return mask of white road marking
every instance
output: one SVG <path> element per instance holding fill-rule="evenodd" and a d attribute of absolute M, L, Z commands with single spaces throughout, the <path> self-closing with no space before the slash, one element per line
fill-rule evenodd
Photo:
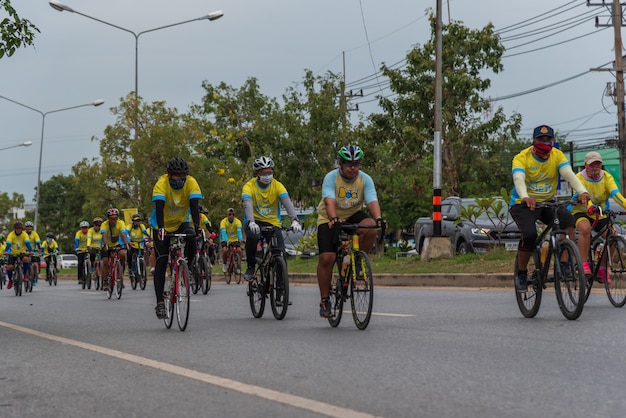
<path fill-rule="evenodd" d="M 330 417 L 339 418 L 375 418 L 375 415 L 354 410 L 266 388 L 248 384 L 233 380 L 154 360 L 116 350 L 58 336 L 0 321 L 0 326 L 20 332 L 64 344 L 80 348 L 148 367 L 213 385 L 245 394 L 309 411 Z"/>

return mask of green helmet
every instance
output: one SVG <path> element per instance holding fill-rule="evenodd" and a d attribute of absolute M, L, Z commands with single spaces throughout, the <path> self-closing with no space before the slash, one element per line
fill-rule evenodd
<path fill-rule="evenodd" d="M 353 145 L 349 145 L 341 148 L 338 153 L 339 158 L 345 161 L 359 161 L 363 158 L 364 152 L 357 146 Z"/>

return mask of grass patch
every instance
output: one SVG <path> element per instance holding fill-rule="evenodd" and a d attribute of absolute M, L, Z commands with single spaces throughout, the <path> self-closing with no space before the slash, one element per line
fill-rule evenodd
<path fill-rule="evenodd" d="M 373 272 L 380 274 L 386 273 L 401 274 L 459 273 L 500 273 L 513 271 L 516 252 L 512 252 L 501 249 L 493 249 L 484 254 L 468 254 L 451 258 L 428 261 L 423 261 L 417 256 L 405 258 L 401 258 L 397 260 L 389 255 L 385 256 L 372 256 L 371 259 Z M 288 261 L 289 272 L 298 273 L 316 273 L 317 257 L 303 259 L 291 257 Z"/>

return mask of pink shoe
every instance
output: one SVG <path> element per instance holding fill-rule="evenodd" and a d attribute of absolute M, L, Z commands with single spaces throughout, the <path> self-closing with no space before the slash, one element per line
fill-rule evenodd
<path fill-rule="evenodd" d="M 602 267 L 598 270 L 599 282 L 600 283 L 604 283 L 606 277 L 607 280 L 607 283 L 610 284 L 611 282 L 610 276 L 610 272 L 606 271 L 604 267 Z"/>
<path fill-rule="evenodd" d="M 590 275 L 592 274 L 590 264 L 589 262 L 584 262 L 583 265 L 584 274 L 586 275 Z"/>

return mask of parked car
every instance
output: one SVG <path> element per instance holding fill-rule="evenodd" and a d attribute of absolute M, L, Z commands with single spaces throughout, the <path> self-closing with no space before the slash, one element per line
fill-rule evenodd
<path fill-rule="evenodd" d="M 508 205 L 504 204 L 502 212 L 494 227 L 494 221 L 486 214 L 481 214 L 473 223 L 466 220 L 457 221 L 461 212 L 461 207 L 476 204 L 476 199 L 470 198 L 448 197 L 442 201 L 441 208 L 442 221 L 441 222 L 442 236 L 450 238 L 456 254 L 460 255 L 471 252 L 478 253 L 485 253 L 487 249 L 497 245 L 502 246 L 511 251 L 516 251 L 521 235 L 515 223 L 508 212 Z M 425 239 L 433 236 L 433 221 L 431 217 L 422 217 L 416 221 L 414 230 L 416 247 L 418 252 L 422 252 Z"/>
<path fill-rule="evenodd" d="M 57 259 L 57 263 L 60 267 L 60 269 L 66 269 L 76 267 L 78 267 L 78 259 L 76 255 L 74 254 L 60 254 Z"/>
<path fill-rule="evenodd" d="M 317 230 L 313 228 L 308 228 L 310 229 L 297 234 L 291 231 L 284 231 L 282 232 L 285 245 L 285 251 L 288 256 L 296 256 L 311 257 L 317 255 L 317 248 L 308 249 L 304 253 L 296 249 L 300 244 L 301 239 L 303 238 L 305 234 L 309 234 L 313 233 Z"/>

